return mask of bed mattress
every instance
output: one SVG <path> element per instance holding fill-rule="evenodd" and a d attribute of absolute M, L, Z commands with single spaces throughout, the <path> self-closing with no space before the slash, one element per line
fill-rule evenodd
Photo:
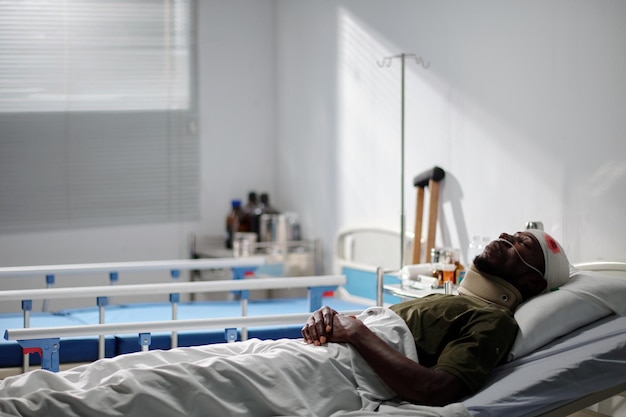
<path fill-rule="evenodd" d="M 464 404 L 474 417 L 527 417 L 540 415 L 592 394 L 614 387 L 623 386 L 626 382 L 626 317 L 613 315 L 576 330 L 556 340 L 535 352 L 496 368 L 487 386 L 477 394 L 465 400 Z"/>

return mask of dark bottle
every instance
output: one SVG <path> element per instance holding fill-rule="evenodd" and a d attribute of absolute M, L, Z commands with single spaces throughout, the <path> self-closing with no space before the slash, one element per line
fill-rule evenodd
<path fill-rule="evenodd" d="M 234 236 L 236 232 L 240 231 L 240 221 L 242 217 L 243 213 L 241 206 L 241 201 L 237 199 L 231 200 L 231 210 L 227 216 L 226 221 L 226 234 L 225 245 L 227 249 L 232 249 Z"/>
<path fill-rule="evenodd" d="M 260 204 L 262 212 L 262 214 L 279 214 L 280 212 L 274 207 L 270 204 L 269 195 L 268 193 L 262 193 L 260 196 Z"/>
<path fill-rule="evenodd" d="M 260 230 L 259 228 L 259 224 L 261 212 L 261 208 L 258 201 L 256 192 L 249 192 L 248 196 L 248 200 L 247 204 L 243 207 L 243 214 L 244 220 L 247 224 L 248 231 L 251 232 L 256 233 L 258 238 Z"/>

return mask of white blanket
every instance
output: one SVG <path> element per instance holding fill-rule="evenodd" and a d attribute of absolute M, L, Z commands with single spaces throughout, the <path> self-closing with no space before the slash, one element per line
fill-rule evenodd
<path fill-rule="evenodd" d="M 35 371 L 0 382 L 0 416 L 168 416 L 334 416 L 397 415 L 465 417 L 470 415 L 462 404 L 455 404 L 445 407 L 424 407 L 395 401 L 394 395 L 350 345 L 333 343 L 318 347 L 306 344 L 301 340 L 284 339 L 276 341 L 253 340 L 163 351 L 153 351 L 119 356 L 58 373 Z M 398 350 L 417 361 L 415 347 L 410 333 L 403 321 L 387 308 L 373 308 L 367 310 L 359 317 L 375 332 Z"/>

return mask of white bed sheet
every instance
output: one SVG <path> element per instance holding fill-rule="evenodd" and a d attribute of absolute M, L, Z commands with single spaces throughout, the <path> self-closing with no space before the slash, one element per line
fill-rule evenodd
<path fill-rule="evenodd" d="M 474 417 L 525 417 L 536 416 L 586 396 L 626 382 L 626 317 L 612 315 L 570 333 L 556 340 L 535 352 L 496 368 L 486 387 L 475 395 L 463 401 L 466 407 Z"/>
<path fill-rule="evenodd" d="M 448 417 L 470 417 L 463 405 L 459 403 L 445 407 L 393 406 L 395 396 L 350 344 L 331 343 L 323 346 L 306 345 L 302 340 L 285 339 L 276 341 L 254 339 L 243 342 L 128 354 L 58 373 L 35 371 L 0 382 L 0 416 L 61 416 L 92 417 L 113 416 L 231 416 L 363 416 L 373 414 L 381 402 L 388 401 L 389 415 L 406 415 Z M 417 355 L 412 336 L 404 321 L 389 309 L 372 307 L 359 316 L 374 332 L 408 357 L 417 360 Z"/>
<path fill-rule="evenodd" d="M 294 340 L 285 341 L 289 348 L 275 350 L 274 360 L 285 362 L 302 349 L 311 360 L 306 364 L 295 359 L 293 369 L 285 376 L 278 375 L 271 359 L 260 368 L 253 358 L 255 352 L 261 352 L 283 342 L 261 341 L 137 353 L 97 362 L 93 365 L 55 374 L 45 371 L 34 371 L 21 377 L 7 379 L 9 384 L 0 383 L 0 415 L 15 415 L 7 404 L 1 405 L 9 397 L 18 398 L 16 404 L 22 415 L 49 415 L 104 416 L 112 415 L 179 416 L 205 415 L 208 408 L 216 415 L 323 415 L 336 417 L 371 416 L 520 417 L 536 416 L 595 392 L 624 383 L 626 379 L 626 317 L 610 316 L 577 330 L 531 354 L 497 368 L 484 390 L 462 402 L 445 407 L 423 407 L 395 400 L 366 364 L 353 362 L 362 360 L 348 345 L 336 344 L 316 348 Z M 404 323 L 381 320 L 375 327 L 378 333 L 410 357 L 416 354 L 401 347 L 407 345 L 413 347 L 412 339 L 405 340 Z M 215 362 L 215 356 L 228 355 L 231 348 L 245 354 L 234 360 Z M 260 405 L 254 412 L 245 411 L 245 401 Z M 335 358 L 330 369 L 325 365 L 327 354 Z M 275 384 L 279 380 L 292 380 L 293 384 Z M 362 369 L 358 375 L 353 375 L 350 369 Z M 51 396 L 50 388 L 58 392 Z"/>

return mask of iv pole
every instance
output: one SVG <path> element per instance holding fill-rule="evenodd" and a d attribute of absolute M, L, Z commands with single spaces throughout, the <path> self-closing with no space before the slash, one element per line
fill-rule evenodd
<path fill-rule="evenodd" d="M 426 69 L 430 66 L 430 63 L 425 62 L 422 58 L 412 54 L 401 53 L 401 54 L 383 58 L 383 61 L 377 61 L 378 67 L 390 67 L 394 59 L 400 58 L 401 62 L 401 208 L 400 231 L 400 268 L 404 267 L 404 256 L 405 220 L 404 182 L 405 174 L 405 62 L 407 58 L 414 59 L 416 63 Z M 414 239 L 420 239 L 421 237 L 415 236 Z"/>

